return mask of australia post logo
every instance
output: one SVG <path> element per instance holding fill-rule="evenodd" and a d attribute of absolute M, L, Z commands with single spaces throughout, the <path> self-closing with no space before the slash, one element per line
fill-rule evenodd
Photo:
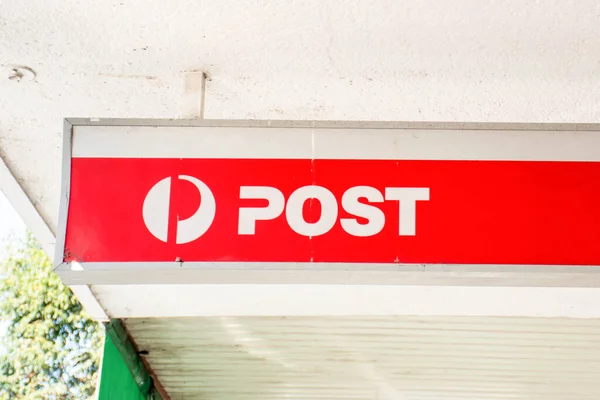
<path fill-rule="evenodd" d="M 300 187 L 293 191 L 287 199 L 279 188 L 268 186 L 239 186 L 239 200 L 259 200 L 266 201 L 267 205 L 263 207 L 238 207 L 237 235 L 256 235 L 256 225 L 284 216 L 290 229 L 299 235 L 311 237 L 324 235 L 332 229 L 339 220 L 342 229 L 349 235 L 359 237 L 367 237 L 377 235 L 386 225 L 386 215 L 376 204 L 389 201 L 398 202 L 399 217 L 398 236 L 416 236 L 416 203 L 420 201 L 429 201 L 430 189 L 422 187 L 387 187 L 382 191 L 370 186 L 356 186 L 348 188 L 339 199 L 326 187 L 314 185 Z M 178 179 L 192 183 L 199 193 L 201 200 L 195 212 L 187 218 L 174 220 L 176 232 L 175 240 L 177 244 L 189 243 L 198 239 L 208 231 L 215 220 L 218 204 L 211 189 L 198 178 L 187 175 L 178 175 Z M 142 209 L 142 215 L 146 227 L 153 236 L 166 244 L 170 226 L 171 196 L 172 177 L 168 177 L 159 181 L 150 189 L 145 198 Z M 306 201 L 318 201 L 320 205 L 320 216 L 315 220 L 308 220 L 304 213 Z M 340 206 L 349 217 L 338 218 Z"/>
<path fill-rule="evenodd" d="M 209 229 L 213 222 L 216 212 L 216 204 L 214 196 L 212 192 L 206 184 L 194 177 L 186 175 L 179 175 L 178 179 L 192 183 L 200 193 L 201 202 L 197 210 L 188 218 L 176 221 L 176 244 L 183 244 L 191 242 L 201 237 Z M 169 227 L 169 219 L 172 178 L 168 176 L 153 186 L 148 193 L 144 201 L 142 213 L 145 225 L 152 235 L 163 242 L 167 242 Z"/>

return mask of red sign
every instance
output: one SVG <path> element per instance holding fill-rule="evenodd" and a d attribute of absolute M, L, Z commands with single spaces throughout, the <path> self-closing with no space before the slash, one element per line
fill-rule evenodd
<path fill-rule="evenodd" d="M 270 262 L 506 264 L 600 265 L 600 162 L 584 160 L 493 159 L 489 153 L 501 151 L 511 154 L 511 149 L 496 150 L 506 137 L 499 135 L 498 142 L 490 141 L 482 157 L 462 157 L 461 148 L 447 148 L 448 159 L 439 159 L 438 151 L 429 159 L 343 158 L 344 148 L 334 157 L 276 157 L 277 149 L 268 157 L 238 157 L 235 152 L 244 151 L 252 156 L 252 150 L 237 146 L 226 133 L 221 133 L 215 147 L 216 157 L 206 156 L 206 147 L 198 157 L 164 154 L 160 145 L 148 150 L 141 141 L 139 149 L 128 149 L 126 143 L 102 156 L 102 145 L 91 146 L 90 137 L 98 143 L 103 140 L 100 134 L 78 137 L 75 131 L 65 249 L 65 261 L 94 262 L 172 261 L 201 262 Z M 174 146 L 165 152 L 176 154 L 179 142 L 172 135 L 162 146 Z M 365 154 L 371 144 L 367 135 L 364 140 Z M 256 146 L 261 147 L 261 136 L 256 134 Z M 459 145 L 470 150 L 469 143 L 462 141 Z M 541 144 L 538 148 L 542 155 L 548 153 Z M 522 137 L 517 137 L 517 145 L 524 146 Z M 119 135 L 106 136 L 108 143 Z M 221 156 L 234 147 L 229 157 Z M 350 153 L 363 151 L 355 147 Z"/>

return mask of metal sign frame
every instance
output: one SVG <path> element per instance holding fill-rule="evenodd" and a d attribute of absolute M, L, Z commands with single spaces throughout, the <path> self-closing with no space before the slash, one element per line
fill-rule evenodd
<path fill-rule="evenodd" d="M 79 126 L 174 127 L 258 127 L 303 128 L 447 130 L 582 132 L 597 131 L 600 137 L 600 124 L 533 124 L 511 123 L 458 123 L 392 122 L 290 121 L 204 120 L 105 119 L 64 119 L 62 186 L 55 258 L 55 270 L 68 285 L 96 284 L 111 285 L 134 284 L 310 284 L 413 285 L 506 286 L 591 287 L 600 287 L 600 266 L 485 265 L 435 264 L 321 264 L 299 263 L 287 264 L 285 269 L 267 267 L 261 263 L 144 262 L 110 263 L 63 263 L 70 193 L 73 128 Z"/>

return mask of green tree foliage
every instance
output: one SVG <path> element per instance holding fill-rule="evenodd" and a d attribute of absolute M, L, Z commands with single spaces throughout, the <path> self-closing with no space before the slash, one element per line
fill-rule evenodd
<path fill-rule="evenodd" d="M 51 262 L 33 238 L 29 236 L 23 248 L 12 250 L 10 258 L 0 262 L 0 319 L 8 324 L 7 331 L 0 341 L 0 399 L 61 399 L 86 399 L 93 396 L 98 379 L 100 350 L 103 333 L 101 326 L 86 316 L 81 305 L 52 269 Z"/>

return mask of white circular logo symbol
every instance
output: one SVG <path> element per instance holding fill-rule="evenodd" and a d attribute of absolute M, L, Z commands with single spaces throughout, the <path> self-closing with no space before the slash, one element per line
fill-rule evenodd
<path fill-rule="evenodd" d="M 179 175 L 178 179 L 187 181 L 193 184 L 199 190 L 201 202 L 196 212 L 189 218 L 177 221 L 176 232 L 176 244 L 183 244 L 191 242 L 202 236 L 210 227 L 214 219 L 216 211 L 216 204 L 214 196 L 208 186 L 198 179 L 194 177 L 185 175 Z M 143 205 L 143 219 L 147 228 L 153 236 L 166 243 L 168 234 L 169 224 L 171 186 L 171 178 L 169 177 L 160 181 L 152 187 L 146 196 Z"/>

